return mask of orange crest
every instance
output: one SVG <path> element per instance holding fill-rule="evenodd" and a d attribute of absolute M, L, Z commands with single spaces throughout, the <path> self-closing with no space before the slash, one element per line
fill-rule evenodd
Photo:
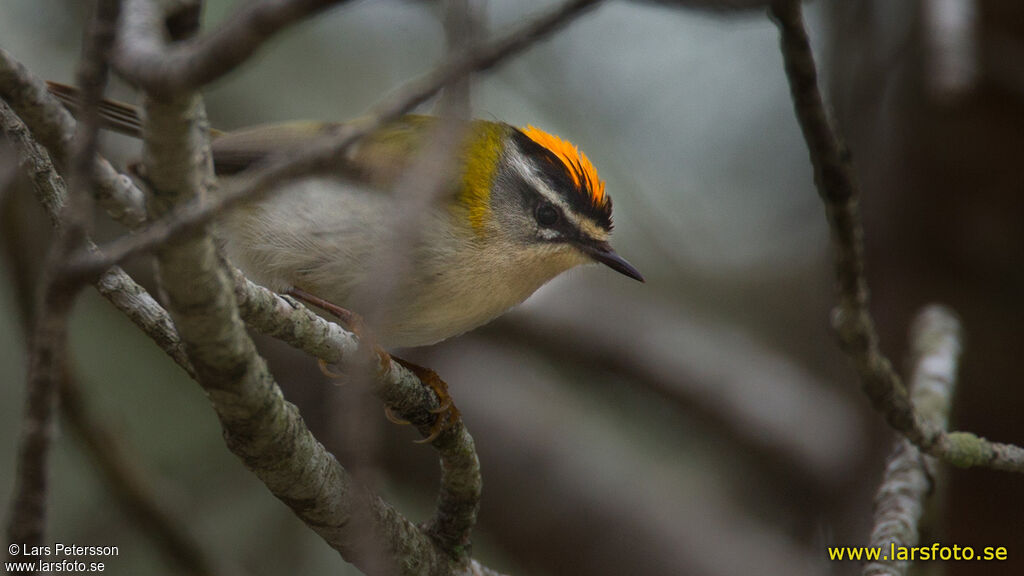
<path fill-rule="evenodd" d="M 608 201 L 605 193 L 605 184 L 599 177 L 596 169 L 583 152 L 571 143 L 551 134 L 529 125 L 522 132 L 539 145 L 550 151 L 564 163 L 578 190 L 588 195 L 592 205 L 596 207 L 604 207 Z"/>

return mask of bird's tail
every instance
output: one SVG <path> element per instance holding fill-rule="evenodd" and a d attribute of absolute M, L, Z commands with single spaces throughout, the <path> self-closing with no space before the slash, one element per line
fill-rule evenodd
<path fill-rule="evenodd" d="M 99 105 L 99 111 L 104 128 L 120 133 L 137 138 L 141 137 L 142 121 L 137 107 L 121 102 L 110 100 L 102 100 Z M 77 115 L 79 111 L 79 90 L 75 87 L 55 82 L 47 81 L 47 88 L 73 115 Z"/>

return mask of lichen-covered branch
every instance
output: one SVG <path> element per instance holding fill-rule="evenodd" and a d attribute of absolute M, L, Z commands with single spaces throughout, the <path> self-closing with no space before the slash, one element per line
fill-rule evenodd
<path fill-rule="evenodd" d="M 128 26 L 120 40 L 115 62 L 118 71 L 131 81 L 151 94 L 160 95 L 193 90 L 211 82 L 233 70 L 255 53 L 262 44 L 280 31 L 301 20 L 347 0 L 261 0 L 243 6 L 214 32 L 169 46 L 158 41 L 159 35 L 152 34 L 153 28 L 135 25 Z M 129 14 L 138 17 L 142 10 L 152 11 L 155 21 L 159 19 L 155 5 L 148 3 Z"/>
<path fill-rule="evenodd" d="M 249 281 L 240 272 L 235 271 L 235 292 L 240 311 L 247 324 L 258 332 L 277 338 L 326 362 L 341 364 L 358 356 L 359 341 L 353 334 L 318 316 L 289 296 L 281 296 Z M 441 491 L 435 517 L 429 524 L 430 533 L 438 538 L 447 551 L 467 545 L 469 531 L 475 523 L 481 490 L 480 466 L 473 440 L 467 429 L 459 422 L 445 431 L 430 443 L 440 454 L 442 471 Z M 373 393 L 397 414 L 415 425 L 424 436 L 428 435 L 437 415 L 430 411 L 439 407 L 436 396 L 412 371 L 390 359 L 389 364 L 378 371 L 371 383 Z"/>
<path fill-rule="evenodd" d="M 136 457 L 128 451 L 122 439 L 103 425 L 96 415 L 89 412 L 80 384 L 69 374 L 62 380 L 59 392 L 61 411 L 69 427 L 81 441 L 124 511 L 152 537 L 152 541 L 172 563 L 186 573 L 197 576 L 232 576 L 241 572 L 223 561 L 221 552 L 211 548 L 191 532 L 188 520 L 164 498 L 152 479 L 135 463 Z"/>
<path fill-rule="evenodd" d="M 437 542 L 459 544 L 473 520 L 479 496 L 479 467 L 470 436 L 459 424 L 433 441 L 442 454 L 443 484 L 438 516 L 427 527 L 429 537 L 367 492 L 345 481 L 344 472 L 306 432 L 293 407 L 284 402 L 263 367 L 238 330 L 237 316 L 219 319 L 227 322 L 206 322 L 210 310 L 234 310 L 225 303 L 225 275 L 217 270 L 219 264 L 203 236 L 184 240 L 182 232 L 202 232 L 202 226 L 224 206 L 212 209 L 178 232 L 177 241 L 162 246 L 157 255 L 163 270 L 201 272 L 192 276 L 163 273 L 164 286 L 177 282 L 179 287 L 167 289 L 191 357 L 191 365 L 197 378 L 205 382 L 228 432 L 229 444 L 286 503 L 306 503 L 295 510 L 334 545 L 343 540 L 330 524 L 315 521 L 328 518 L 345 521 L 344 506 L 351 508 L 352 497 L 362 498 L 375 517 L 374 528 L 386 530 L 385 541 L 401 549 L 396 556 L 405 566 L 412 557 L 409 573 L 448 573 L 455 569 L 478 573 L 491 573 L 458 553 L 459 564 L 437 556 Z M 159 197 L 149 208 L 151 214 L 164 214 L 204 188 L 201 165 L 189 164 L 207 153 L 200 131 L 201 118 L 189 117 L 195 109 L 187 92 L 175 88 L 174 94 L 159 94 L 147 101 L 150 135 L 147 139 L 146 175 Z M 346 146 L 381 123 L 400 114 L 433 95 L 439 89 L 474 70 L 490 67 L 557 28 L 597 1 L 577 0 L 474 52 L 454 58 L 430 74 L 410 84 L 406 91 L 382 103 L 370 122 L 361 121 L 320 148 L 320 153 L 291 167 L 295 175 L 330 164 Z M 435 417 L 428 411 L 437 401 L 412 373 L 395 363 L 382 369 L 374 389 L 393 410 L 426 431 Z M 283 424 L 289 430 L 298 432 L 286 450 L 257 453 L 246 449 L 272 447 L 277 438 L 262 432 L 281 428 L 254 425 L 256 412 L 265 424 Z M 333 485 L 330 495 L 341 494 L 340 499 L 319 500 L 323 492 L 301 493 L 306 483 L 285 482 L 281 470 L 298 469 L 300 478 L 320 478 L 317 488 Z M 261 181 L 267 191 L 289 175 L 285 170 L 276 181 Z M 120 294 L 126 287 L 111 281 L 110 294 Z M 149 8 L 149 3 L 128 1 L 129 7 Z M 358 556 L 356 539 L 349 542 L 353 556 Z M 201 284 L 185 289 L 185 277 Z M 326 330 L 343 334 L 342 338 L 352 338 L 335 327 Z M 326 504 L 328 508 L 309 508 L 310 503 Z M 42 95 L 35 104 L 49 105 Z M 104 267 L 98 264 L 91 273 L 98 274 Z M 169 234 L 149 246 L 169 240 Z M 250 428 L 230 426 L 249 422 Z M 280 466 L 270 471 L 270 461 Z M 213 305 L 203 299 L 212 295 Z M 282 465 L 278 459 L 292 457 Z M 322 327 L 331 325 L 317 318 Z M 319 354 L 330 359 L 333 353 Z"/>
<path fill-rule="evenodd" d="M 199 382 L 207 392 L 224 429 L 228 446 L 260 479 L 306 523 L 351 562 L 373 573 L 450 574 L 454 566 L 426 534 L 352 479 L 306 428 L 295 407 L 285 401 L 245 330 L 236 305 L 233 282 L 209 235 L 199 228 L 198 234 L 162 245 L 155 251 L 161 280 L 168 297 L 168 306 L 185 346 Z M 154 218 L 205 194 L 212 172 L 202 104 L 198 96 L 182 92 L 145 100 L 144 157 L 145 173 L 153 193 L 148 205 Z M 146 9 L 145 2 L 128 0 L 127 10 Z M 387 558 L 378 558 L 378 551 L 386 553 Z"/>
<path fill-rule="evenodd" d="M 6 531 L 9 542 L 21 544 L 23 555 L 42 545 L 46 526 L 49 472 L 48 456 L 53 432 L 53 415 L 58 387 L 68 371 L 68 317 L 80 285 L 69 281 L 61 274 L 65 260 L 85 239 L 92 205 L 90 195 L 96 181 L 93 169 L 99 130 L 98 118 L 94 109 L 86 114 L 72 141 L 73 156 L 69 161 L 71 190 L 58 218 L 60 232 L 48 251 L 42 278 L 38 310 L 30 339 L 25 409 L 17 455 L 14 492 Z M 120 6 L 118 0 L 99 0 L 87 34 L 78 76 L 86 104 L 93 104 L 101 98 L 106 83 L 107 59 Z M 48 177 L 41 185 L 60 186 L 60 182 Z"/>
<path fill-rule="evenodd" d="M 796 114 L 814 166 L 815 184 L 824 203 L 831 232 L 840 303 L 833 314 L 833 324 L 844 350 L 854 361 L 865 392 L 875 408 L 885 416 L 889 424 L 925 452 L 960 467 L 982 466 L 1024 473 L 1024 448 L 1009 444 L 994 443 L 969 432 L 945 432 L 928 423 L 914 408 L 905 385 L 879 347 L 877 333 L 869 309 L 869 295 L 864 268 L 863 224 L 860 213 L 860 194 L 853 173 L 849 154 L 824 104 L 818 85 L 817 72 L 803 19 L 800 0 L 773 0 L 770 13 L 780 31 L 781 49 Z"/>
<path fill-rule="evenodd" d="M 0 96 L 17 114 L 41 144 L 48 150 L 51 157 L 59 166 L 66 167 L 70 157 L 70 147 L 76 124 L 70 113 L 48 92 L 44 82 L 35 76 L 4 50 L 0 49 Z M 93 192 L 100 205 L 116 220 L 130 227 L 138 226 L 145 220 L 144 194 L 125 176 L 120 174 L 103 158 L 95 157 L 96 185 Z"/>
<path fill-rule="evenodd" d="M 915 359 L 911 382 L 911 397 L 915 407 L 927 423 L 939 429 L 946 429 L 954 390 L 961 349 L 960 323 L 951 312 L 941 307 L 933 306 L 922 311 L 912 325 L 910 339 Z M 888 460 L 884 477 L 875 498 L 874 524 L 869 545 L 883 550 L 888 556 L 892 547 L 912 547 L 918 545 L 919 535 L 918 524 L 921 518 L 927 496 L 931 493 L 935 469 L 935 459 L 922 454 L 917 447 L 904 438 L 897 442 Z M 866 564 L 862 572 L 863 576 L 902 576 L 906 574 L 909 562 L 891 557 Z"/>
<path fill-rule="evenodd" d="M 191 376 L 192 370 L 172 321 L 167 313 L 148 292 L 119 267 L 115 266 L 104 272 L 96 282 L 97 290 L 145 333 L 166 353 Z M 67 195 L 64 181 L 55 168 L 46 149 L 36 142 L 26 126 L 4 101 L 0 101 L 0 123 L 4 132 L 15 146 L 22 166 L 29 175 L 37 199 L 44 208 L 55 228 L 60 226 L 60 214 Z M 86 239 L 88 249 L 95 250 L 96 246 Z"/>
<path fill-rule="evenodd" d="M 282 340 L 328 362 L 340 363 L 356 353 L 358 342 L 354 335 L 314 314 L 290 298 L 277 295 L 238 276 L 235 283 L 245 289 L 238 292 L 243 315 L 253 328 Z M 472 526 L 480 492 L 479 464 L 468 432 L 461 426 L 433 441 L 442 458 L 442 504 L 439 508 L 448 522 L 440 525 Z M 139 285 L 120 268 L 114 267 L 103 274 L 96 283 L 98 290 L 152 339 L 190 375 L 194 373 L 176 329 L 167 312 Z M 21 154 L 23 163 L 31 174 L 37 196 L 55 222 L 65 196 L 63 181 L 57 173 L 44 148 L 35 141 L 13 112 L 0 101 L 0 120 Z M 395 412 L 418 424 L 425 436 L 434 417 L 428 410 L 438 407 L 436 396 L 403 366 L 394 363 L 373 382 L 379 396 L 394 407 Z"/>

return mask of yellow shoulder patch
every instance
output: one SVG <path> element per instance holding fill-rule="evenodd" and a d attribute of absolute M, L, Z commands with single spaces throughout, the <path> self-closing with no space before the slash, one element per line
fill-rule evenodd
<path fill-rule="evenodd" d="M 521 131 L 532 140 L 552 153 L 561 160 L 566 167 L 578 190 L 589 195 L 590 202 L 597 208 L 606 205 L 605 184 L 599 177 L 596 169 L 583 152 L 571 143 L 551 134 L 532 126 L 528 126 Z"/>
<path fill-rule="evenodd" d="M 505 128 L 502 124 L 477 120 L 473 122 L 465 144 L 464 170 L 462 176 L 460 199 L 468 209 L 470 221 L 474 229 L 478 232 L 482 231 L 488 220 L 490 207 L 490 196 L 502 152 Z"/>

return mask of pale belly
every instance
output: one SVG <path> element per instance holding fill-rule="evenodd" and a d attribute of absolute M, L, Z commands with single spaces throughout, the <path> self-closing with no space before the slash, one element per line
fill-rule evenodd
<path fill-rule="evenodd" d="M 442 211 L 429 214 L 419 223 L 422 227 L 414 253 L 407 255 L 396 268 L 401 277 L 396 280 L 390 268 L 379 263 L 394 260 L 386 232 L 391 224 L 385 217 L 393 212 L 389 196 L 303 181 L 288 191 L 225 217 L 221 232 L 230 259 L 251 279 L 281 293 L 295 287 L 365 316 L 378 343 L 386 348 L 429 345 L 483 325 L 516 305 L 558 274 L 586 260 L 574 250 L 532 251 L 520 247 L 481 242 L 443 231 L 452 229 L 451 215 Z"/>

